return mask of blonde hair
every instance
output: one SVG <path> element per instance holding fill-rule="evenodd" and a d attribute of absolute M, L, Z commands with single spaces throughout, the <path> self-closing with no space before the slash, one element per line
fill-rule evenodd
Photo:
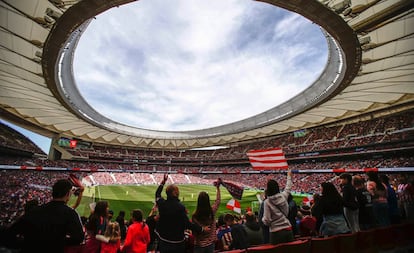
<path fill-rule="evenodd" d="M 117 240 L 121 238 L 121 236 L 120 227 L 118 222 L 109 222 L 106 227 L 106 229 L 104 235 L 105 237 L 110 238 L 111 242 L 113 240 Z"/>

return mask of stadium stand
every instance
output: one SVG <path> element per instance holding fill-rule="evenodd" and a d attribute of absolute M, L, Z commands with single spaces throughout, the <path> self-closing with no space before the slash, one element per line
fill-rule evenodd
<path fill-rule="evenodd" d="M 9 154 L 15 153 L 20 156 L 29 156 L 37 155 L 46 156 L 46 154 L 34 143 L 30 141 L 27 137 L 8 126 L 0 121 L 0 152 L 4 153 L 6 149 Z"/>
<path fill-rule="evenodd" d="M 223 172 L 237 173 L 241 171 L 252 171 L 245 152 L 254 149 L 262 149 L 274 147 L 282 147 L 290 165 L 299 169 L 308 168 L 306 169 L 324 168 L 323 162 L 329 161 L 331 168 L 341 168 L 349 165 L 343 161 L 343 156 L 347 156 L 347 161 L 366 160 L 367 164 L 361 166 L 377 167 L 385 165 L 373 162 L 373 158 L 385 158 L 399 156 L 406 163 L 398 164 L 392 166 L 409 166 L 414 145 L 414 124 L 411 116 L 414 112 L 412 109 L 390 116 L 376 118 L 371 115 L 353 119 L 330 126 L 323 126 L 307 129 L 305 136 L 295 137 L 292 133 L 280 135 L 253 142 L 235 144 L 227 148 L 212 150 L 166 150 L 136 149 L 121 147 L 107 146 L 100 144 L 93 144 L 89 147 L 65 148 L 59 147 L 53 143 L 54 147 L 70 155 L 73 159 L 57 159 L 59 164 L 66 162 L 72 167 L 81 167 L 89 166 L 90 170 L 104 169 L 109 170 L 136 170 L 150 172 L 178 172 L 182 173 Z M 13 134 L 4 135 L 3 140 L 8 136 L 12 139 L 4 141 L 0 148 L 12 153 L 7 143 L 13 143 Z M 44 160 L 42 166 L 52 165 L 54 161 Z M 306 167 L 305 164 L 312 164 Z"/>
<path fill-rule="evenodd" d="M 211 184 L 220 173 L 221 179 L 239 184 L 245 187 L 263 189 L 269 176 L 252 169 L 245 154 L 250 149 L 262 149 L 279 145 L 285 149 L 290 168 L 294 171 L 309 171 L 305 173 L 299 173 L 294 177 L 293 190 L 297 192 L 313 193 L 318 191 L 321 182 L 333 180 L 337 174 L 331 170 L 345 168 L 355 170 L 355 173 L 363 173 L 364 168 L 414 168 L 414 159 L 412 155 L 414 138 L 412 109 L 398 114 L 380 118 L 374 118 L 362 121 L 356 119 L 333 126 L 323 126 L 309 129 L 306 135 L 298 138 L 292 137 L 292 134 L 273 137 L 224 149 L 210 150 L 167 151 L 135 149 L 97 145 L 86 148 L 64 149 L 70 152 L 86 158 L 85 160 L 51 160 L 35 155 L 40 153 L 39 148 L 23 135 L 3 124 L 0 129 L 2 154 L 0 155 L 1 183 L 7 186 L 7 193 L 1 201 L 5 207 L 1 212 L 1 223 L 5 224 L 10 222 L 22 212 L 25 201 L 38 197 L 44 204 L 46 187 L 57 178 L 66 177 L 69 171 L 80 170 L 80 177 L 89 185 L 125 184 L 126 185 L 155 184 L 162 179 L 162 173 L 169 173 L 172 182 L 180 184 Z M 282 174 L 273 173 L 269 175 L 284 183 Z M 8 170 L 8 165 L 20 170 Z M 309 173 L 313 171 L 323 171 L 327 173 Z M 22 189 L 31 189 L 31 191 L 22 191 Z M 389 174 L 395 179 L 395 174 Z"/>

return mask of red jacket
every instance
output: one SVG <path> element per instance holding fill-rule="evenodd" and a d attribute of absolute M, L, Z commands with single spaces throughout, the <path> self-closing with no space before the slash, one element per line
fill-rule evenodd
<path fill-rule="evenodd" d="M 125 241 L 124 243 L 123 250 L 126 253 L 146 253 L 147 251 L 147 245 L 150 241 L 150 235 L 148 226 L 144 223 L 140 222 L 133 222 L 128 228 Z"/>
<path fill-rule="evenodd" d="M 101 248 L 100 253 L 117 253 L 120 248 L 120 240 L 119 240 L 115 243 L 111 243 L 101 242 Z"/>

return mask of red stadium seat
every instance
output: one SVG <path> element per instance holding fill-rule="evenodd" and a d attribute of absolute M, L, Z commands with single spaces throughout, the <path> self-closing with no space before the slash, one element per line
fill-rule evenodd
<path fill-rule="evenodd" d="M 248 253 L 271 253 L 275 252 L 275 247 L 276 249 L 277 245 L 266 244 L 264 245 L 257 246 L 251 247 L 250 246 L 247 250 Z"/>
<path fill-rule="evenodd" d="M 292 253 L 308 253 L 310 250 L 311 240 L 297 240 L 295 241 L 286 243 L 282 243 L 277 245 L 276 246 L 272 252 L 277 253 L 287 253 L 285 252 Z"/>
<path fill-rule="evenodd" d="M 404 223 L 402 226 L 403 232 L 405 235 L 406 240 L 408 240 L 410 244 L 413 244 L 414 238 L 414 231 L 413 226 L 414 228 L 414 223 L 412 222 L 408 223 Z"/>
<path fill-rule="evenodd" d="M 402 224 L 393 225 L 392 224 L 390 233 L 393 237 L 396 248 L 401 249 L 408 249 L 406 248 L 413 249 L 414 247 L 414 224 L 412 223 L 404 223 Z"/>
<path fill-rule="evenodd" d="M 377 253 L 378 251 L 376 245 L 375 233 L 375 229 L 369 229 L 371 230 L 361 231 L 357 232 L 357 241 L 356 245 L 357 251 L 355 252 L 362 253 Z"/>
<path fill-rule="evenodd" d="M 391 232 L 392 236 L 393 234 L 394 241 L 399 248 L 406 246 L 410 242 L 406 239 L 408 239 L 405 232 L 404 234 L 404 224 L 399 224 L 395 225 L 392 225 Z"/>
<path fill-rule="evenodd" d="M 356 252 L 357 234 L 358 233 L 352 233 L 350 234 L 345 234 L 337 235 L 337 239 L 336 244 L 337 242 L 337 248 L 336 246 L 337 253 L 343 253 Z"/>
<path fill-rule="evenodd" d="M 245 249 L 234 249 L 236 250 L 224 251 L 227 253 L 245 253 L 248 251 Z"/>
<path fill-rule="evenodd" d="M 336 236 L 329 236 L 331 237 L 317 238 L 312 238 L 311 241 L 311 248 L 310 253 L 323 253 L 327 252 L 334 253 L 336 252 L 336 242 L 338 237 Z"/>
<path fill-rule="evenodd" d="M 396 234 L 393 233 L 393 227 L 391 226 L 386 226 L 388 227 L 383 227 L 375 229 L 375 234 L 374 232 L 375 240 L 375 244 L 380 251 L 384 251 L 394 249 L 396 246 Z"/>

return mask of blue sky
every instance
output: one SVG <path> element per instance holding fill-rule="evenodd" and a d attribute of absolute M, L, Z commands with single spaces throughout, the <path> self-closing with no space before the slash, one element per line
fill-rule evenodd
<path fill-rule="evenodd" d="M 79 90 L 92 107 L 105 116 L 122 123 L 148 129 L 165 130 L 191 130 L 212 127 L 243 119 L 272 108 L 297 94 L 309 85 L 319 76 L 326 62 L 327 54 L 326 41 L 318 26 L 298 15 L 265 3 L 247 0 L 217 0 L 207 1 L 185 0 L 171 0 L 167 2 L 159 0 L 141 0 L 130 4 L 114 8 L 96 17 L 83 34 L 75 53 L 74 68 L 75 77 Z M 33 140 L 47 152 L 49 147 L 42 147 L 42 141 Z M 29 139 L 33 134 L 27 133 Z"/>

